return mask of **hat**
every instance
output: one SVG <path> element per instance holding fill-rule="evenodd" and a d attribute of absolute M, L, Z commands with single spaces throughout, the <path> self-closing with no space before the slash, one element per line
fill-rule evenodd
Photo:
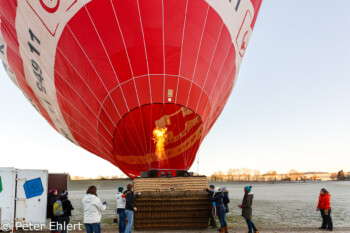
<path fill-rule="evenodd" d="M 215 189 L 215 186 L 213 185 L 208 186 L 213 189 Z"/>
<path fill-rule="evenodd" d="M 119 187 L 118 190 L 120 192 L 121 192 L 125 189 L 123 187 Z"/>
<path fill-rule="evenodd" d="M 226 192 L 227 191 L 226 187 L 223 187 L 219 189 L 223 192 Z"/>
<path fill-rule="evenodd" d="M 131 191 L 133 187 L 133 185 L 132 184 L 128 184 L 127 187 L 128 190 Z"/>
<path fill-rule="evenodd" d="M 251 192 L 252 187 L 250 186 L 245 186 L 245 188 L 244 189 L 249 192 Z"/>
<path fill-rule="evenodd" d="M 53 194 L 58 190 L 53 188 L 49 190 L 49 194 Z"/>
<path fill-rule="evenodd" d="M 63 190 L 61 193 L 61 197 L 66 197 L 68 195 L 68 191 L 67 190 Z"/>
<path fill-rule="evenodd" d="M 320 190 L 324 193 L 329 193 L 328 190 L 327 190 L 324 188 L 323 188 Z"/>

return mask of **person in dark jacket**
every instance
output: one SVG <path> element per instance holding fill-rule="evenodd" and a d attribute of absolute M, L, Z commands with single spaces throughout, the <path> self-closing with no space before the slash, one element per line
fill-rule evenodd
<path fill-rule="evenodd" d="M 320 192 L 319 199 L 317 207 L 317 211 L 319 211 L 321 212 L 321 216 L 323 220 L 322 225 L 319 229 L 328 229 L 329 231 L 333 231 L 333 224 L 331 216 L 330 195 L 328 191 L 324 188 L 322 188 Z"/>
<path fill-rule="evenodd" d="M 128 221 L 127 225 L 125 229 L 125 233 L 132 233 L 132 229 L 134 216 L 134 211 L 137 211 L 137 207 L 136 209 L 134 201 L 136 200 L 134 199 L 141 195 L 141 193 L 139 193 L 135 195 L 133 191 L 133 186 L 132 184 L 128 184 L 127 187 L 127 191 L 124 192 L 125 199 L 126 199 L 125 209 L 125 213 L 128 219 Z"/>
<path fill-rule="evenodd" d="M 245 186 L 244 189 L 244 197 L 242 203 L 243 204 L 238 206 L 241 208 L 242 208 L 242 215 L 246 220 L 246 221 L 249 231 L 248 233 L 252 233 L 252 231 L 253 229 L 255 233 L 259 233 L 258 229 L 257 229 L 252 221 L 252 210 L 253 194 L 251 190 L 252 188 L 252 186 Z"/>
<path fill-rule="evenodd" d="M 225 233 L 229 232 L 228 231 L 227 224 L 225 218 L 226 213 L 225 211 L 225 207 L 223 201 L 224 195 L 220 188 L 219 191 L 214 194 L 215 195 L 209 196 L 210 201 L 215 202 L 216 209 L 219 220 L 221 225 L 220 232 Z"/>
<path fill-rule="evenodd" d="M 51 220 L 50 225 L 50 232 L 52 233 L 56 233 L 57 231 L 57 225 L 58 219 L 55 215 L 54 217 L 53 206 L 57 199 L 57 189 L 53 189 L 55 188 L 49 190 L 48 200 L 47 204 L 48 208 L 48 216 Z"/>
<path fill-rule="evenodd" d="M 210 224 L 209 225 L 213 227 L 211 228 L 217 228 L 217 224 L 215 218 L 215 202 L 212 202 L 211 210 L 210 214 L 209 219 Z M 215 192 L 215 187 L 214 185 L 210 185 L 206 190 L 208 193 L 211 198 Z"/>
<path fill-rule="evenodd" d="M 62 203 L 62 208 L 64 213 L 63 215 L 58 217 L 58 221 L 60 225 L 59 225 L 61 229 L 61 233 L 68 233 L 67 226 L 69 224 L 71 216 L 72 216 L 71 211 L 75 209 L 73 207 L 71 203 L 71 202 L 68 198 L 68 191 L 66 190 L 64 190 L 61 192 L 60 199 Z"/>
<path fill-rule="evenodd" d="M 225 208 L 225 212 L 228 213 L 229 211 L 229 207 L 228 205 L 230 202 L 228 189 L 227 191 L 226 187 L 222 187 L 224 188 L 221 188 L 222 193 L 223 191 L 224 196 L 223 201 Z"/>

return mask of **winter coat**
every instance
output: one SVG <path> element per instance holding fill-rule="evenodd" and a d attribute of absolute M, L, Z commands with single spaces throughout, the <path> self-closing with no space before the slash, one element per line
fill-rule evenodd
<path fill-rule="evenodd" d="M 230 192 L 226 191 L 222 194 L 224 194 L 223 203 L 225 208 L 225 212 L 228 213 L 229 211 L 228 203 L 230 203 L 229 194 L 229 193 Z"/>
<path fill-rule="evenodd" d="M 216 211 L 217 209 L 217 214 L 218 216 L 226 214 L 225 213 L 225 209 L 223 201 L 224 195 L 222 192 L 217 192 L 213 195 L 215 196 L 209 196 L 210 201 L 215 201 Z"/>
<path fill-rule="evenodd" d="M 57 219 L 56 215 L 55 217 L 53 211 L 53 206 L 57 199 L 57 196 L 52 194 L 49 194 L 48 199 L 47 205 L 48 209 L 48 215 L 49 213 L 48 217 L 49 217 L 54 221 L 58 220 Z"/>
<path fill-rule="evenodd" d="M 125 209 L 126 201 L 125 195 L 121 192 L 117 192 L 116 196 L 117 204 L 117 210 L 120 209 Z"/>
<path fill-rule="evenodd" d="M 62 207 L 64 212 L 64 215 L 60 217 L 67 217 L 72 216 L 71 211 L 75 209 L 74 208 L 71 203 L 71 201 L 67 199 L 67 197 L 62 198 L 62 196 L 60 199 L 62 203 Z"/>
<path fill-rule="evenodd" d="M 252 219 L 252 207 L 253 197 L 253 193 L 251 192 L 243 198 L 242 205 L 242 216 L 246 219 Z"/>
<path fill-rule="evenodd" d="M 126 191 L 124 194 L 126 199 L 125 210 L 129 210 L 134 211 L 135 204 L 134 202 L 136 197 L 137 199 L 138 195 L 134 195 L 133 191 Z"/>
<path fill-rule="evenodd" d="M 325 210 L 329 210 L 331 208 L 330 205 L 330 197 L 329 193 L 325 193 L 324 195 L 320 195 L 319 197 L 319 201 L 317 207 L 317 209 Z"/>
<path fill-rule="evenodd" d="M 96 196 L 92 194 L 86 194 L 83 199 L 82 201 L 84 212 L 84 223 L 88 224 L 99 223 L 101 220 L 101 212 L 106 210 L 106 205 L 103 205 L 100 199 Z"/>

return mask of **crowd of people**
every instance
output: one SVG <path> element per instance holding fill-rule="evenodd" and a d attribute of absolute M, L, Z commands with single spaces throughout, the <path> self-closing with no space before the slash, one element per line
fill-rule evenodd
<path fill-rule="evenodd" d="M 49 191 L 48 202 L 48 209 L 51 220 L 50 227 L 50 232 L 55 233 L 66 233 L 68 225 L 72 216 L 71 212 L 74 208 L 68 198 L 68 191 L 63 190 L 59 196 L 56 188 Z M 107 206 L 107 201 L 102 202 L 98 196 L 96 186 L 89 186 L 82 201 L 84 213 L 84 225 L 87 233 L 101 233 L 101 226 L 102 212 L 106 210 Z M 134 194 L 132 184 L 128 184 L 125 191 L 123 187 L 119 187 L 116 197 L 117 205 L 117 213 L 119 217 L 119 233 L 131 233 L 133 225 L 134 213 L 137 209 L 134 202 L 136 197 L 140 196 L 141 193 Z"/>
<path fill-rule="evenodd" d="M 57 189 L 50 189 L 48 199 L 48 209 L 51 219 L 50 228 L 51 232 L 55 233 L 59 232 L 63 233 L 67 233 L 67 226 L 70 222 L 74 208 L 68 198 L 68 190 L 63 190 L 58 197 Z M 101 212 L 105 211 L 107 207 L 107 201 L 102 202 L 98 196 L 96 186 L 90 186 L 87 190 L 82 202 L 84 213 L 84 225 L 87 233 L 101 233 L 101 223 L 102 216 Z M 135 204 L 135 199 L 142 193 L 134 193 L 132 184 L 128 184 L 125 191 L 123 187 L 119 187 L 116 196 L 117 207 L 116 211 L 119 217 L 119 233 L 132 233 L 133 222 L 134 218 L 134 212 L 138 210 Z M 216 216 L 218 217 L 220 225 L 219 232 L 224 233 L 228 233 L 228 228 L 226 218 L 227 214 L 230 210 L 228 205 L 230 202 L 228 190 L 224 187 L 220 188 L 216 191 L 214 185 L 211 185 L 206 189 L 212 206 L 209 218 L 209 225 L 217 229 Z M 331 231 L 333 230 L 333 224 L 331 216 L 330 193 L 323 187 L 320 192 L 318 204 L 316 210 L 321 212 L 322 222 L 320 229 Z M 252 186 L 244 186 L 244 194 L 242 203 L 237 206 L 242 209 L 242 215 L 246 222 L 248 229 L 248 233 L 260 233 L 252 220 L 252 211 L 253 197 Z"/>
<path fill-rule="evenodd" d="M 219 220 L 220 224 L 219 232 L 228 233 L 228 228 L 226 220 L 226 216 L 229 211 L 228 203 L 230 202 L 228 191 L 225 187 L 219 188 L 218 191 L 215 191 L 215 186 L 211 184 L 207 190 L 206 190 L 209 194 L 209 198 L 212 203 L 212 207 L 210 216 L 209 220 L 210 224 L 213 228 L 217 228 L 217 224 L 215 219 L 215 215 L 217 215 Z M 243 200 L 241 204 L 237 206 L 242 209 L 242 215 L 246 220 L 247 226 L 248 224 L 249 233 L 256 232 L 254 233 L 259 233 L 258 229 L 257 229 L 252 221 L 252 203 L 253 199 L 252 186 L 244 186 L 244 195 Z"/>

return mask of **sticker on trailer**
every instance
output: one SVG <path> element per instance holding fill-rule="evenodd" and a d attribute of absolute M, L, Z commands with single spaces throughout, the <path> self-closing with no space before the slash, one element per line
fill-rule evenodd
<path fill-rule="evenodd" d="M 37 178 L 35 179 L 29 180 L 24 183 L 24 185 L 23 185 L 26 197 L 28 199 L 42 195 L 42 194 L 44 191 L 44 189 L 42 183 L 41 178 Z"/>
<path fill-rule="evenodd" d="M 1 175 L 0 178 L 0 194 L 2 192 L 3 188 L 2 189 L 2 184 Z"/>

